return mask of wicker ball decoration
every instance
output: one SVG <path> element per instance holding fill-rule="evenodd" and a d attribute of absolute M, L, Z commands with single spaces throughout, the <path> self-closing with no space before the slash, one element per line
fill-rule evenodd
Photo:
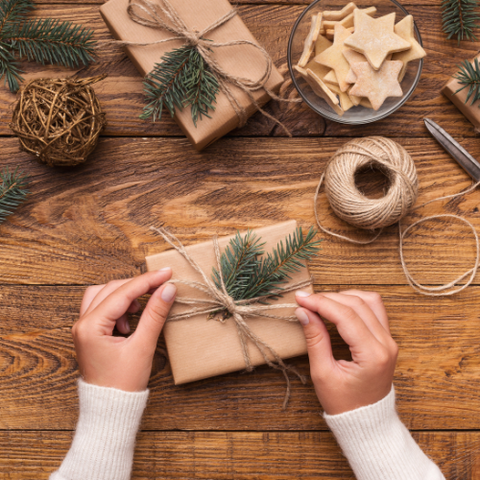
<path fill-rule="evenodd" d="M 32 153 L 42 163 L 52 166 L 70 167 L 83 163 L 95 148 L 100 134 L 106 124 L 105 117 L 94 91 L 92 85 L 104 79 L 106 75 L 82 79 L 71 78 L 61 79 L 38 79 L 30 81 L 22 91 L 19 101 L 15 107 L 10 127 L 19 138 L 22 150 Z"/>

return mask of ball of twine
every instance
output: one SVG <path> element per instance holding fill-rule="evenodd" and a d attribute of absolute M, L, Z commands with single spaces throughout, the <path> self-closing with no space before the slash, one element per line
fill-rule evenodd
<path fill-rule="evenodd" d="M 19 138 L 22 150 L 32 153 L 42 163 L 52 166 L 74 166 L 84 162 L 97 145 L 99 136 L 106 123 L 104 114 L 94 91 L 91 86 L 107 76 L 102 75 L 97 77 L 82 79 L 69 78 L 63 79 L 38 79 L 30 81 L 21 92 L 19 100 L 15 107 L 10 127 Z"/>
<path fill-rule="evenodd" d="M 404 148 L 390 139 L 379 137 L 368 137 L 352 140 L 339 149 L 330 161 L 325 172 L 325 192 L 332 208 L 337 216 L 350 224 L 359 228 L 372 230 L 389 226 L 397 222 L 406 215 L 416 201 L 418 194 L 418 178 L 413 160 Z M 370 166 L 376 166 L 389 179 L 389 188 L 385 195 L 380 199 L 369 198 L 362 194 L 357 187 L 355 181 L 355 175 L 361 170 Z"/>
<path fill-rule="evenodd" d="M 411 211 L 418 210 L 432 203 L 465 196 L 480 186 L 480 182 L 475 183 L 462 192 L 433 199 L 413 208 L 418 194 L 418 180 L 413 160 L 403 147 L 391 140 L 383 137 L 366 137 L 350 141 L 337 151 L 330 161 L 318 184 L 314 199 L 314 209 L 316 221 L 321 230 L 330 235 L 355 244 L 368 244 L 373 242 L 379 237 L 383 228 L 398 222 L 399 234 L 399 257 L 406 278 L 410 286 L 419 293 L 430 296 L 441 296 L 452 295 L 463 290 L 473 282 L 480 265 L 480 241 L 474 226 L 465 218 L 452 214 L 433 215 L 417 220 L 402 231 L 401 220 Z M 471 229 L 476 245 L 474 266 L 450 282 L 437 286 L 419 283 L 409 271 L 404 257 L 403 246 L 406 236 L 416 227 L 425 222 L 440 219 L 447 219 L 461 222 Z M 324 180 L 326 194 L 333 210 L 339 217 L 348 223 L 359 228 L 379 231 L 369 240 L 358 240 L 333 232 L 322 225 L 319 219 L 317 207 L 319 193 Z M 390 185 L 384 197 L 379 199 L 371 199 L 363 195 L 358 189 L 355 183 L 355 173 L 369 166 L 377 166 L 389 179 Z M 465 281 L 463 285 L 458 284 Z"/>

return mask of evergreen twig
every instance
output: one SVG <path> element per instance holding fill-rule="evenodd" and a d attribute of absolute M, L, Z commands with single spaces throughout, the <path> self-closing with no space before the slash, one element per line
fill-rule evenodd
<path fill-rule="evenodd" d="M 19 82 L 23 81 L 21 70 L 17 60 L 23 58 L 43 64 L 49 63 L 73 68 L 82 65 L 87 65 L 94 60 L 94 51 L 96 43 L 92 38 L 93 30 L 81 27 L 72 23 L 53 19 L 26 19 L 27 14 L 36 7 L 32 0 L 0 0 L 0 79 L 4 77 L 11 91 L 17 91 L 19 87 Z"/>
<path fill-rule="evenodd" d="M 319 249 L 320 241 L 313 240 L 317 232 L 312 227 L 304 237 L 301 227 L 297 228 L 295 232 L 287 237 L 276 246 L 271 253 L 267 253 L 266 257 L 261 257 L 264 253 L 263 247 L 264 243 L 259 243 L 260 239 L 251 230 L 243 237 L 238 233 L 230 242 L 222 254 L 220 264 L 222 277 L 228 294 L 236 301 L 260 297 L 277 298 L 282 296 L 282 289 L 281 285 L 287 282 L 291 274 L 298 271 L 304 267 L 304 261 L 311 259 Z M 212 277 L 218 289 L 221 287 L 220 273 L 214 267 Z"/>
<path fill-rule="evenodd" d="M 153 121 L 161 118 L 164 106 L 169 112 L 173 116 L 177 107 L 180 111 L 191 105 L 191 114 L 194 125 L 205 116 L 210 118 L 208 112 L 215 109 L 214 105 L 219 88 L 218 81 L 210 71 L 196 48 L 188 45 L 171 51 L 163 55 L 161 63 L 157 63 L 152 71 L 146 77 L 144 83 L 144 89 L 148 103 L 145 107 L 143 113 L 140 118 L 145 119 L 153 116 Z"/>
<path fill-rule="evenodd" d="M 459 67 L 460 69 L 454 77 L 463 86 L 453 93 L 456 94 L 468 87 L 468 93 L 465 102 L 466 105 L 471 98 L 471 106 L 477 101 L 480 100 L 480 65 L 478 59 L 475 60 L 473 64 L 465 59 Z"/>
<path fill-rule="evenodd" d="M 443 15 L 442 13 L 443 30 L 447 35 L 449 39 L 455 36 L 459 42 L 462 40 L 467 39 L 471 41 L 478 40 L 474 32 L 474 31 L 479 28 L 480 17 L 477 12 L 478 6 L 478 0 L 443 0 L 442 5 Z"/>
<path fill-rule="evenodd" d="M 92 39 L 93 31 L 71 22 L 62 22 L 58 20 L 48 18 L 46 19 L 36 19 L 14 24 L 4 34 L 4 42 L 19 53 L 20 58 L 26 58 L 30 61 L 34 60 L 42 64 L 48 63 L 73 68 L 82 65 L 87 65 L 94 60 L 94 49 L 95 43 Z"/>
<path fill-rule="evenodd" d="M 8 168 L 5 168 L 0 174 L 0 224 L 10 215 L 11 215 L 20 204 L 24 202 L 29 192 L 26 189 L 27 179 L 28 177 L 20 172 L 18 172 L 18 167 L 14 172 L 10 172 Z"/>

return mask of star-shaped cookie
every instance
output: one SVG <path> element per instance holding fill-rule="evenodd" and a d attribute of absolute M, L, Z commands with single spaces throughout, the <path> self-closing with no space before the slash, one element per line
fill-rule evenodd
<path fill-rule="evenodd" d="M 354 12 L 355 31 L 350 37 L 345 40 L 345 46 L 349 47 L 365 56 L 370 64 L 375 70 L 379 70 L 386 58 L 391 53 L 401 52 L 411 48 L 411 43 L 394 33 L 395 13 L 393 13 L 374 19 L 357 8 Z"/>
<path fill-rule="evenodd" d="M 426 56 L 426 52 L 420 45 L 415 38 L 414 29 L 414 23 L 412 15 L 408 15 L 394 26 L 394 30 L 396 34 L 411 44 L 411 48 L 403 52 L 393 54 L 393 60 L 398 60 L 403 62 L 404 64 L 399 76 L 399 81 L 401 82 L 405 75 L 408 63 L 415 60 L 418 60 Z"/>
<path fill-rule="evenodd" d="M 335 28 L 334 41 L 332 46 L 315 57 L 315 61 L 330 68 L 335 71 L 338 83 L 342 92 L 344 92 L 349 88 L 349 84 L 344 80 L 350 70 L 350 66 L 344 56 L 343 51 L 345 48 L 344 43 L 352 34 L 345 28 L 339 24 L 335 24 Z"/>
<path fill-rule="evenodd" d="M 353 63 L 351 67 L 357 78 L 356 82 L 349 92 L 350 95 L 361 97 L 366 97 L 371 103 L 374 110 L 378 110 L 388 97 L 400 97 L 404 94 L 398 80 L 398 76 L 403 66 L 403 62 L 399 61 L 385 61 L 379 71 L 373 69 L 368 62 Z"/>

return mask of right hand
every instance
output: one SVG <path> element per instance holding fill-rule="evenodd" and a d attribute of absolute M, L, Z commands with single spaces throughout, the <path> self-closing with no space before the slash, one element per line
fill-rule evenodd
<path fill-rule="evenodd" d="M 170 268 L 147 273 L 132 279 L 112 281 L 107 284 L 89 287 L 85 292 L 81 307 L 79 320 L 74 324 L 72 331 L 80 372 L 85 382 L 104 387 L 109 387 L 132 392 L 145 390 L 150 376 L 152 364 L 158 338 L 176 296 L 176 287 L 170 283 L 165 283 L 173 275 Z M 112 336 L 115 325 L 122 334 L 128 334 L 130 330 L 128 323 L 127 313 L 136 313 L 141 308 L 137 298 L 148 293 L 152 294 L 141 317 L 135 332 L 128 337 Z"/>
<path fill-rule="evenodd" d="M 301 308 L 296 309 L 296 315 L 303 327 L 307 342 L 312 380 L 319 400 L 327 414 L 335 415 L 376 403 L 388 395 L 391 389 L 398 351 L 397 345 L 390 333 L 387 314 L 380 296 L 374 292 L 352 291 L 337 293 L 309 294 L 305 292 L 297 292 L 296 299 Z M 330 337 L 322 318 L 335 324 L 340 335 L 349 346 L 353 361 L 337 360 L 333 357 Z"/>

